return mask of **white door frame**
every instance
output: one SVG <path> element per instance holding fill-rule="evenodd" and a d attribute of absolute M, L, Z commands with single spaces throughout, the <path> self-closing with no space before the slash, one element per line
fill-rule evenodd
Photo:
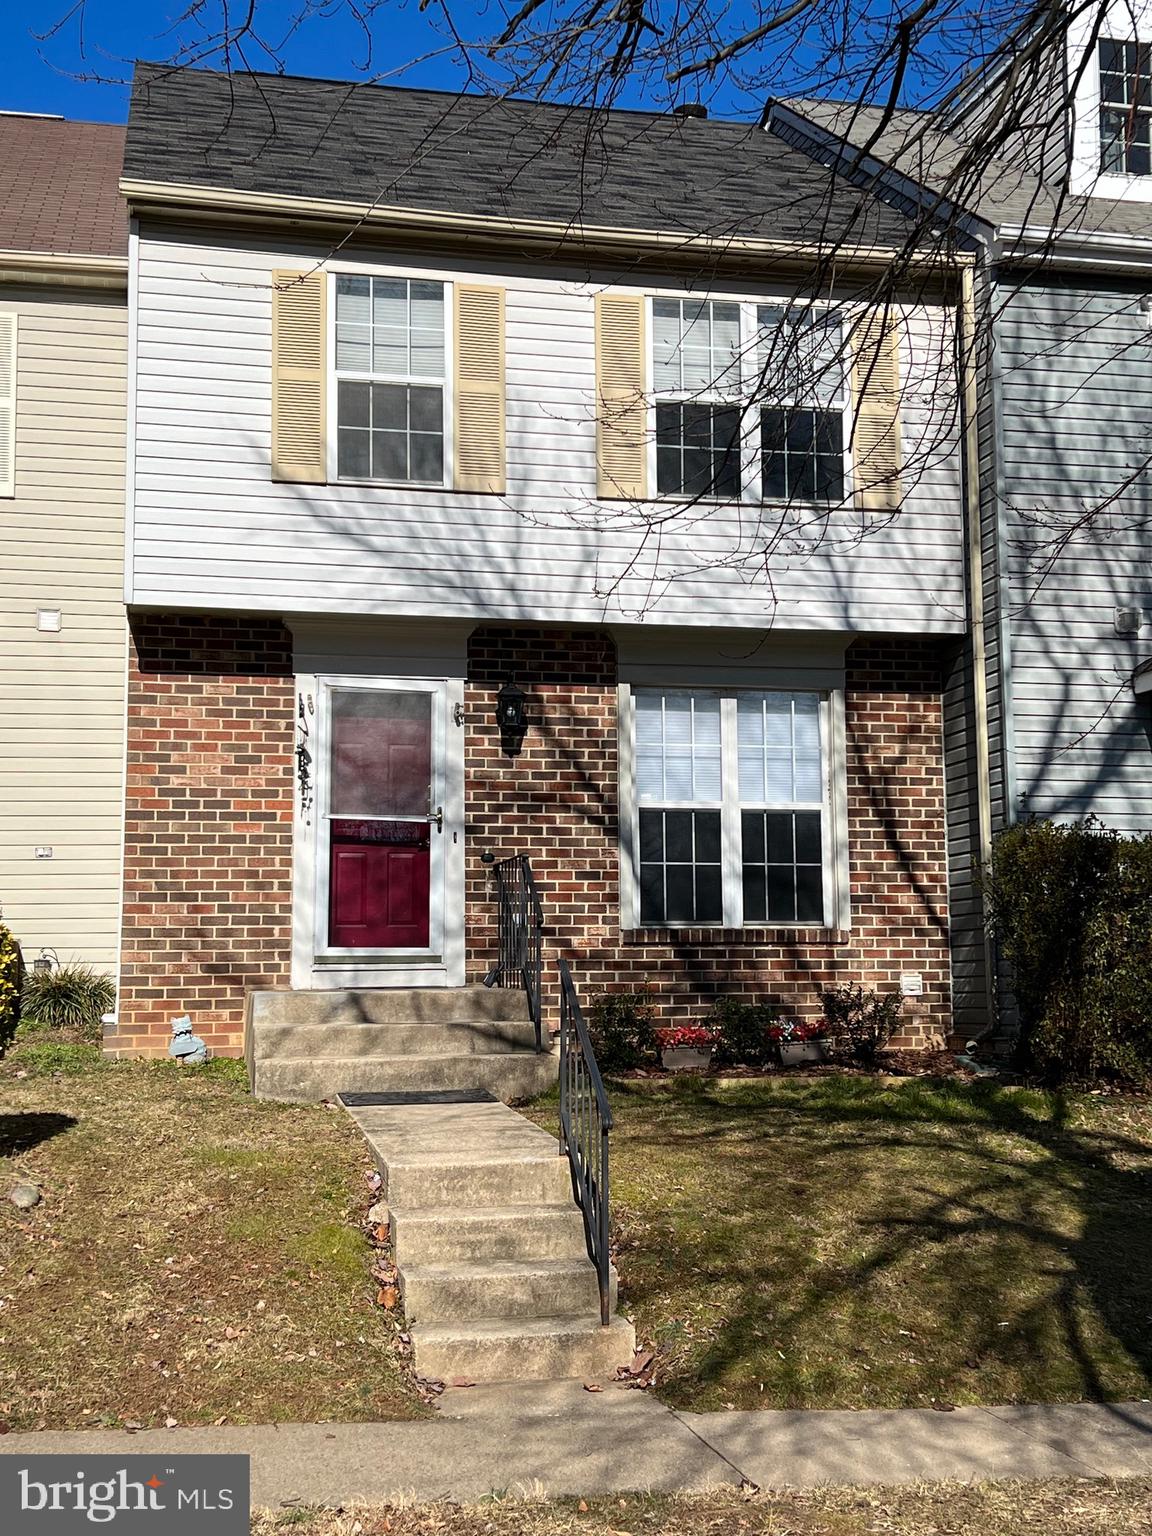
<path fill-rule="evenodd" d="M 310 756 L 310 787 L 305 794 L 298 775 L 295 816 L 292 986 L 304 989 L 463 985 L 464 977 L 464 809 L 462 712 L 464 687 L 461 679 L 320 674 L 297 677 L 297 732 Z M 343 690 L 421 693 L 432 694 L 433 807 L 443 806 L 443 831 L 431 828 L 430 943 L 426 950 L 370 952 L 331 948 L 327 941 L 330 867 L 328 829 L 330 714 L 332 693 Z"/>

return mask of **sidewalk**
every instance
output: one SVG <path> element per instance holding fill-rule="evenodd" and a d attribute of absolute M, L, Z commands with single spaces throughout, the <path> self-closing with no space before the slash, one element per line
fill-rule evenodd
<path fill-rule="evenodd" d="M 232 1427 L 140 1431 L 41 1432 L 0 1437 L 0 1454 L 107 1452 L 243 1453 L 251 1456 L 254 1506 L 379 1503 L 398 1497 L 470 1501 L 492 1493 L 568 1495 L 702 1489 L 746 1480 L 762 1487 L 1059 1477 L 1152 1475 L 1152 1403 L 884 1411 L 775 1411 L 696 1414 L 675 1412 L 643 1393 L 610 1387 L 588 1394 L 578 1382 L 465 1388 L 446 1392 L 436 1419 L 419 1423 Z"/>

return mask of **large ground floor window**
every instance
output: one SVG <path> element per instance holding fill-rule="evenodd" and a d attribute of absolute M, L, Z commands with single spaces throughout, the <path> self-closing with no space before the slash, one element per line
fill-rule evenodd
<path fill-rule="evenodd" d="M 837 919 L 836 855 L 832 789 L 831 704 L 827 694 L 741 689 L 636 688 L 629 713 L 631 778 L 625 797 L 629 808 L 634 919 L 642 926 L 709 925 L 833 925 Z"/>

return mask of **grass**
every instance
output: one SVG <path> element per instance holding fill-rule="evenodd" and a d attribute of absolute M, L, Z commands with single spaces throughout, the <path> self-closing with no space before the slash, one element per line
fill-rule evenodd
<path fill-rule="evenodd" d="M 668 1401 L 687 1408 L 882 1407 L 1146 1398 L 1152 1393 L 1152 1104 L 1145 1100 L 1051 1094 L 921 1078 L 888 1088 L 868 1078 L 828 1077 L 807 1082 L 613 1082 L 613 1192 L 623 1307 L 658 1350 L 656 1390 Z M 556 1109 L 543 1105 L 534 1113 L 550 1124 Z"/>
<path fill-rule="evenodd" d="M 0 1421 L 11 1430 L 125 1424 L 363 1420 L 415 1417 L 424 1411 L 404 1368 L 394 1323 L 375 1306 L 368 1244 L 360 1229 L 369 1201 L 367 1151 L 345 1116 L 322 1107 L 276 1105 L 251 1099 L 242 1064 L 223 1061 L 188 1070 L 171 1063 L 111 1063 L 90 1047 L 32 1036 L 0 1062 L 0 1195 L 19 1177 L 43 1186 L 43 1203 L 25 1213 L 0 1198 Z"/>
<path fill-rule="evenodd" d="M 886 1489 L 826 1489 L 810 1492 L 744 1494 L 734 1490 L 674 1498 L 637 1497 L 556 1502 L 491 1501 L 474 1507 L 446 1504 L 256 1513 L 252 1536 L 1008 1536 L 1147 1536 L 1152 1510 L 1152 1479 L 1133 1479 L 1116 1482 L 1082 1480 L 986 1484 L 929 1484 Z"/>

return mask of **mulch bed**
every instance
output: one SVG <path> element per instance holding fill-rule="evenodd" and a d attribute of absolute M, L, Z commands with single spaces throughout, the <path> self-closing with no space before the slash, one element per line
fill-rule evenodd
<path fill-rule="evenodd" d="M 982 1076 L 958 1060 L 955 1053 L 946 1050 L 896 1049 L 880 1053 L 875 1068 L 867 1068 L 851 1061 L 805 1062 L 790 1066 L 773 1065 L 766 1068 L 756 1068 L 740 1065 L 714 1065 L 704 1072 L 671 1072 L 660 1066 L 613 1070 L 610 1075 L 615 1078 L 638 1080 L 650 1079 L 659 1080 L 688 1076 L 731 1079 L 774 1079 L 793 1078 L 808 1079 L 832 1076 L 848 1076 L 860 1078 L 909 1078 L 913 1077 L 952 1078 L 969 1081 Z M 1019 1075 L 998 1068 L 998 1079 L 1014 1082 L 1019 1081 Z"/>

